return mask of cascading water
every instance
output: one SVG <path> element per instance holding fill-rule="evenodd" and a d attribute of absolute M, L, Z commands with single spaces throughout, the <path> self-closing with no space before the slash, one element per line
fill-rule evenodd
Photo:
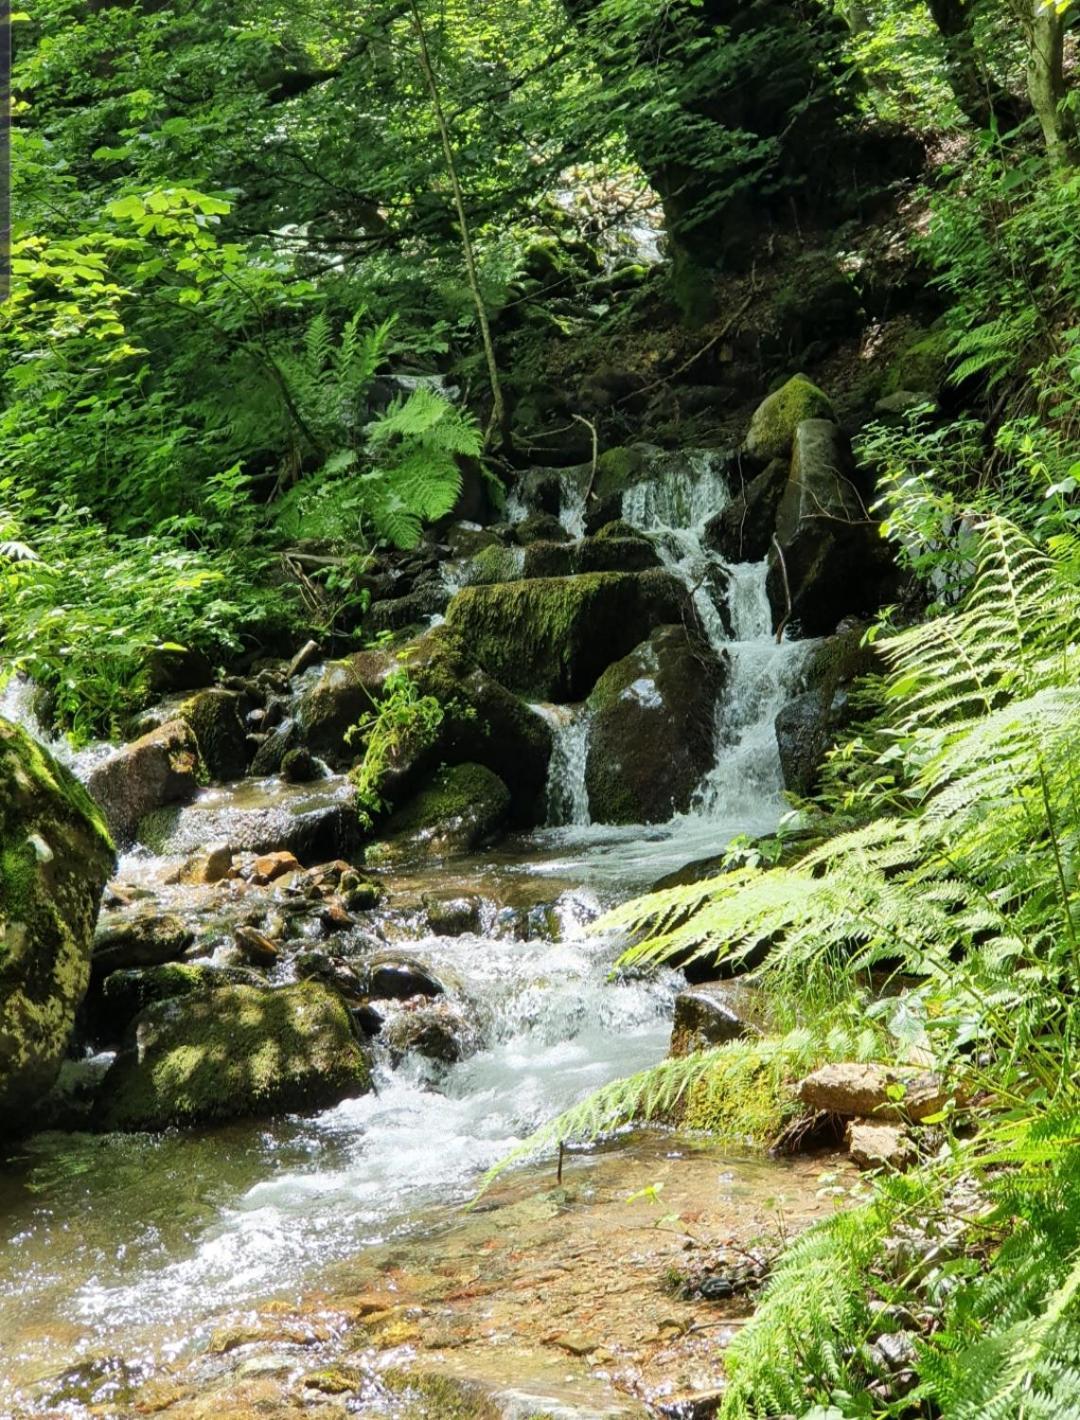
<path fill-rule="evenodd" d="M 553 827 L 574 826 L 587 826 L 591 823 L 586 778 L 589 735 L 589 715 L 583 706 L 537 704 L 532 707 L 552 728 L 553 742 L 546 796 L 546 824 Z"/>
<path fill-rule="evenodd" d="M 467 1197 L 480 1171 L 506 1154 L 523 1134 L 596 1087 L 658 1061 L 667 1047 L 675 974 L 611 981 L 616 944 L 584 930 L 601 905 L 646 888 L 669 869 L 718 852 L 735 833 L 769 831 L 782 808 L 780 765 L 772 722 L 799 677 L 808 643 L 776 643 L 766 591 L 766 564 L 726 565 L 708 545 L 707 524 L 728 499 L 723 456 L 660 455 L 653 477 L 626 491 L 622 516 L 651 537 L 663 563 L 689 589 L 709 644 L 727 663 L 726 683 L 716 708 L 716 762 L 690 812 L 662 825 L 618 827 L 591 824 L 585 782 L 590 719 L 582 706 L 534 706 L 554 731 L 546 829 L 477 861 L 428 872 L 416 892 L 490 894 L 475 931 L 451 938 L 433 934 L 405 908 L 379 919 L 357 930 L 356 953 L 400 941 L 446 982 L 475 1027 L 477 1049 L 457 1064 L 377 1059 L 378 1090 L 309 1119 L 174 1137 L 88 1137 L 84 1146 L 58 1146 L 55 1135 L 34 1143 L 22 1176 L 0 1175 L 0 1412 L 13 1408 L 25 1381 L 124 1338 L 125 1352 L 168 1353 L 199 1342 L 221 1306 L 244 1305 L 317 1282 L 327 1264 L 381 1240 L 424 1231 L 431 1206 Z M 211 791 L 180 813 L 174 854 L 189 827 L 197 844 L 207 841 L 207 808 L 226 814 L 218 836 L 228 837 L 251 785 Z M 142 873 L 165 910 L 184 912 L 186 887 L 160 888 L 168 863 L 141 853 L 120 868 L 134 883 Z M 584 532 L 589 481 L 578 471 L 562 475 L 561 525 L 576 537 Z M 0 701 L 0 712 L 41 733 L 30 712 L 32 687 L 12 681 Z M 534 894 L 527 912 L 507 904 L 523 883 Z M 516 494 L 505 514 L 518 522 L 532 509 Z M 339 935 L 332 950 L 348 956 L 351 941 Z M 77 1214 L 78 1231 L 60 1224 Z"/>

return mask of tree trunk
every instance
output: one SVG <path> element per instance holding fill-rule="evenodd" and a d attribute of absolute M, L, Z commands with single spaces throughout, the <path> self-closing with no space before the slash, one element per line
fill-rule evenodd
<path fill-rule="evenodd" d="M 510 445 L 510 429 L 488 316 L 480 287 L 470 229 L 449 130 L 420 12 L 416 0 L 411 0 L 410 7 L 413 28 L 418 44 L 421 67 L 432 104 L 451 187 L 460 234 L 467 281 L 476 311 L 488 372 L 493 401 L 492 413 L 488 428 L 488 438 L 493 429 L 498 429 L 505 447 Z"/>
<path fill-rule="evenodd" d="M 1064 106 L 1067 93 L 1064 74 L 1064 44 L 1065 16 L 1058 13 L 1051 0 L 1031 0 L 1032 9 L 1025 26 L 1029 47 L 1028 86 L 1031 103 L 1042 128 L 1047 154 L 1053 167 L 1063 169 L 1076 165 L 1080 154 L 1074 115 Z"/>
<path fill-rule="evenodd" d="M 979 129 L 989 128 L 994 123 L 1007 130 L 1016 126 L 1023 116 L 1014 97 L 996 85 L 981 63 L 973 31 L 970 0 L 927 0 L 929 11 L 944 43 L 948 81 L 961 112 Z"/>

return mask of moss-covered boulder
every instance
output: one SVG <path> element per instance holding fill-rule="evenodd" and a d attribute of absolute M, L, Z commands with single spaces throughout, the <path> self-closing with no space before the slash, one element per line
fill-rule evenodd
<path fill-rule="evenodd" d="M 880 393 L 886 397 L 902 392 L 911 392 L 936 397 L 944 387 L 948 374 L 951 339 L 948 330 L 916 327 L 910 332 L 893 357 L 887 369 Z"/>
<path fill-rule="evenodd" d="M 813 419 L 832 420 L 836 417 L 827 395 L 802 374 L 793 377 L 763 400 L 754 413 L 745 442 L 746 453 L 764 462 L 787 457 L 791 452 L 797 427 L 804 421 Z"/>
<path fill-rule="evenodd" d="M 593 822 L 616 823 L 660 823 L 689 808 L 697 788 L 715 760 L 714 707 L 723 683 L 723 668 L 704 641 L 677 625 L 658 627 L 649 638 L 603 673 L 586 703 L 591 720 L 585 778 Z"/>
<path fill-rule="evenodd" d="M 880 535 L 880 526 L 867 510 L 871 499 L 855 465 L 849 440 L 837 425 L 825 419 L 804 420 L 797 428 L 788 480 L 777 512 L 776 543 L 770 552 L 767 588 L 776 622 L 796 625 L 805 636 L 829 635 L 845 616 L 872 612 L 897 592 L 897 574 L 888 545 Z"/>
<path fill-rule="evenodd" d="M 643 571 L 661 567 L 661 562 L 655 548 L 648 538 L 633 534 L 622 537 L 590 537 L 566 544 L 536 542 L 526 548 L 522 573 L 525 578 L 570 576 L 603 571 Z"/>
<path fill-rule="evenodd" d="M 110 832 L 117 843 L 126 845 L 133 839 L 139 820 L 146 814 L 165 805 L 190 801 L 197 792 L 198 752 L 194 732 L 184 719 L 173 719 L 161 725 L 121 748 L 93 769 L 87 780 L 88 792 L 101 808 Z"/>
<path fill-rule="evenodd" d="M 508 819 L 512 796 L 503 781 L 489 769 L 477 764 L 459 764 L 439 770 L 433 781 L 392 816 L 386 826 L 387 838 L 367 850 L 367 862 L 376 866 L 428 858 L 440 858 L 467 851 L 490 841 Z"/>
<path fill-rule="evenodd" d="M 232 781 L 245 775 L 249 760 L 249 748 L 241 711 L 240 697 L 236 692 L 213 687 L 199 692 L 181 705 L 180 716 L 189 724 L 197 742 L 200 759 L 209 777 L 217 781 Z"/>
<path fill-rule="evenodd" d="M 486 547 L 470 560 L 466 573 L 466 581 L 470 584 L 487 584 L 515 580 L 522 575 L 524 557 L 522 547 L 497 544 Z"/>
<path fill-rule="evenodd" d="M 78 1008 L 88 987 L 93 936 L 102 891 L 115 858 L 103 816 L 81 785 L 21 728 L 0 719 L 0 1136 L 26 1123 L 37 1100 L 50 1089 L 64 1057 Z"/>
<path fill-rule="evenodd" d="M 143 1009 L 157 1001 L 192 995 L 236 985 L 260 987 L 264 984 L 255 972 L 241 967 L 217 967 L 204 962 L 172 962 L 153 966 L 112 971 L 87 999 L 87 1032 L 97 1045 L 114 1045 L 120 1041 L 129 1024 Z"/>
<path fill-rule="evenodd" d="M 539 510 L 529 514 L 512 526 L 517 543 L 523 547 L 536 541 L 567 542 L 572 540 L 572 535 L 562 524 L 556 514 Z"/>
<path fill-rule="evenodd" d="M 228 986 L 202 994 L 167 998 L 150 1005 L 136 1016 L 102 1087 L 95 1114 L 96 1127 L 106 1130 L 141 1131 L 324 1108 L 371 1089 L 370 1065 L 355 1035 L 348 1010 L 338 996 L 317 982 L 310 981 L 277 990 L 262 990 L 247 986 Z"/>
<path fill-rule="evenodd" d="M 684 586 L 663 570 L 641 573 L 595 573 L 574 577 L 525 580 L 517 583 L 467 588 L 457 594 L 447 611 L 447 625 L 478 664 L 509 689 L 538 700 L 565 702 L 585 699 L 603 670 L 647 637 L 654 626 L 681 621 L 693 625 L 693 614 Z"/>

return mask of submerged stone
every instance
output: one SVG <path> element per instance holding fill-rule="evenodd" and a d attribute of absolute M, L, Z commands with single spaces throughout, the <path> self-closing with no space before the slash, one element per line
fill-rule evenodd
<path fill-rule="evenodd" d="M 69 1043 L 76 1013 L 89 983 L 92 940 L 102 891 L 114 864 L 113 850 L 102 814 L 79 782 L 21 728 L 0 719 L 0 1135 L 25 1123 L 37 1100 L 52 1087 Z"/>
<path fill-rule="evenodd" d="M 260 990 L 247 986 L 228 986 L 202 995 L 157 1001 L 139 1013 L 102 1087 L 94 1122 L 103 1130 L 136 1131 L 324 1108 L 371 1089 L 369 1062 L 355 1036 L 347 1008 L 338 996 L 313 980 L 276 990 Z"/>

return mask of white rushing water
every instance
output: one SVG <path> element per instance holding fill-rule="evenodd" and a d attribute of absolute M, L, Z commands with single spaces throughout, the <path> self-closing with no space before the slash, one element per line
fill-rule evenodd
<path fill-rule="evenodd" d="M 533 704 L 532 709 L 548 723 L 552 730 L 553 742 L 546 796 L 546 824 L 553 827 L 568 826 L 587 827 L 591 822 L 586 781 L 586 773 L 589 739 L 589 714 L 584 706 L 541 704 Z"/>

